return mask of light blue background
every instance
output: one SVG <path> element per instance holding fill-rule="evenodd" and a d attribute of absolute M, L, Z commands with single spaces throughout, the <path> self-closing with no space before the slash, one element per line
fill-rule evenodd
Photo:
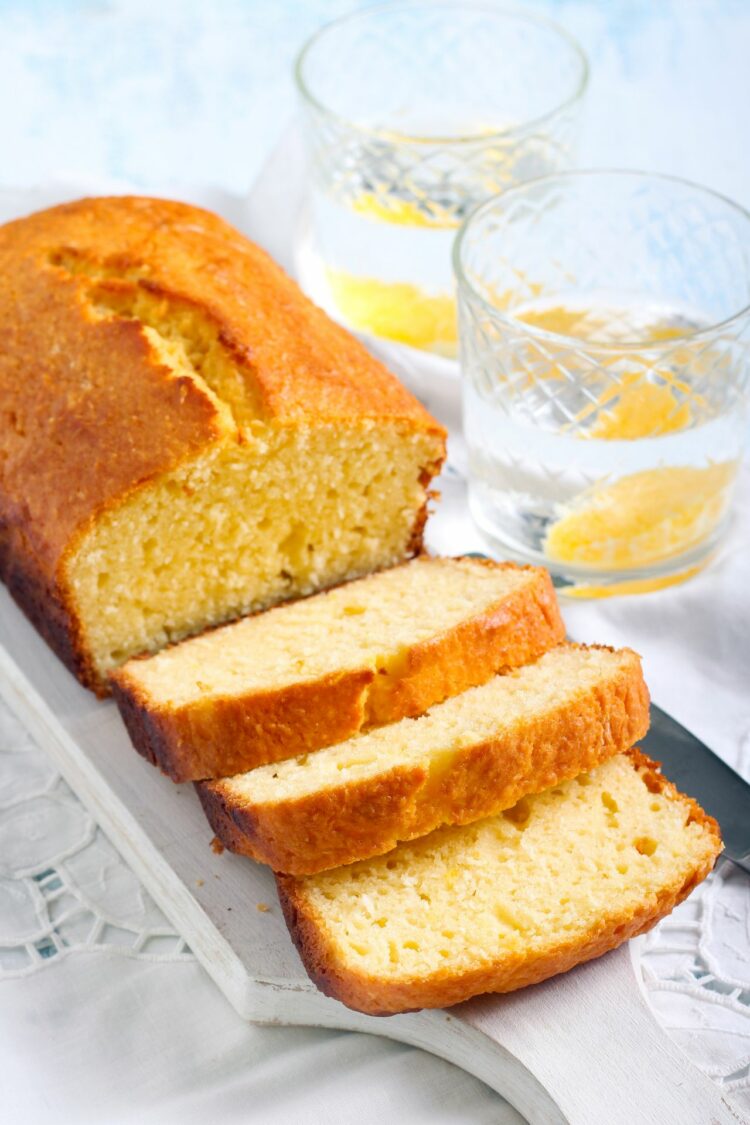
<path fill-rule="evenodd" d="M 304 39 L 319 24 L 356 6 L 341 0 L 69 0 L 0 0 L 0 184 L 24 185 L 60 175 L 107 175 L 128 179 L 140 187 L 166 190 L 172 185 L 209 181 L 244 192 L 295 106 L 290 62 Z M 517 5 L 553 15 L 580 39 L 592 61 L 592 74 L 580 163 L 643 168 L 688 176 L 750 205 L 750 3 L 746 0 L 561 0 Z"/>

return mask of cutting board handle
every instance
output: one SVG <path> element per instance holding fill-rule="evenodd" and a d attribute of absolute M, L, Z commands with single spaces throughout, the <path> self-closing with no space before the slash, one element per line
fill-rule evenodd
<path fill-rule="evenodd" d="M 451 1010 L 450 1017 L 486 1036 L 486 1058 L 479 1069 L 468 1067 L 502 1093 L 534 1125 L 736 1125 L 743 1119 L 726 1102 L 719 1088 L 699 1070 L 657 1024 L 642 995 L 630 949 L 625 946 L 604 957 L 547 982 L 508 996 L 478 998 Z M 515 1058 L 520 1082 L 516 1090 L 501 1087 L 487 1075 L 493 1049 Z M 537 1096 L 541 1085 L 559 1109 L 559 1117 L 551 1116 L 548 1101 Z M 524 1074 L 532 1075 L 536 1081 L 523 1081 Z"/>

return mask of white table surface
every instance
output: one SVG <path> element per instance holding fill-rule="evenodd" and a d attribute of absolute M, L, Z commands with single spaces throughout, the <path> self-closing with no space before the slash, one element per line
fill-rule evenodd
<path fill-rule="evenodd" d="M 18 822 L 0 819 L 0 1098 L 8 1121 L 95 1121 L 428 1122 L 517 1122 L 519 1117 L 483 1085 L 428 1055 L 378 1039 L 331 1032 L 248 1027 L 234 1014 L 51 767 L 6 715 L 0 715 L 0 798 L 7 813 L 34 793 L 48 811 L 23 822 L 29 853 L 14 852 Z M 242 192 L 249 185 L 294 108 L 288 64 L 303 37 L 320 22 L 353 6 L 324 0 L 203 2 L 2 0 L 0 9 L 0 185 L 44 183 L 53 178 L 119 177 L 160 192 L 201 180 Z M 532 6 L 553 14 L 580 37 L 594 68 L 582 146 L 582 164 L 649 168 L 689 176 L 750 205 L 750 158 L 744 112 L 750 104 L 750 6 L 740 0 L 562 2 Z M 717 732 L 737 765 L 750 765 L 750 715 L 739 675 L 720 683 L 703 667 L 706 686 L 729 700 L 733 723 Z M 729 1058 L 724 1039 L 713 1037 L 708 1067 L 746 1089 L 750 1039 Z M 664 613 L 665 625 L 686 612 L 657 594 L 637 606 L 636 619 Z M 684 935 L 662 955 L 684 959 L 699 911 L 712 909 L 709 894 L 684 919 Z M 743 913 L 730 905 L 721 931 L 742 950 L 750 936 Z M 681 718 L 681 682 L 658 664 L 659 692 Z M 688 709 L 697 733 L 711 741 L 710 711 L 692 700 Z M 612 630 L 627 637 L 631 615 L 624 598 L 609 613 Z M 719 631 L 706 621 L 706 665 L 723 657 Z M 69 945 L 49 951 L 52 921 L 62 915 Z M 750 625 L 747 601 L 737 608 L 736 621 Z M 43 875 L 48 861 L 62 881 Z"/>

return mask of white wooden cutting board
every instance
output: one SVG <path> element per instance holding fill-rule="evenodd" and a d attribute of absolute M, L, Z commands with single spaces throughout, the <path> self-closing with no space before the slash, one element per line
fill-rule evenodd
<path fill-rule="evenodd" d="M 534 1125 L 736 1125 L 736 1119 L 716 1088 L 685 1057 L 657 1026 L 642 1000 L 629 950 L 624 948 L 555 980 L 506 997 L 484 997 L 450 1010 L 381 1018 L 360 1015 L 321 995 L 309 981 L 286 932 L 270 872 L 246 858 L 214 854 L 209 845 L 211 834 L 192 786 L 175 786 L 134 752 L 113 702 L 100 702 L 76 683 L 24 618 L 4 588 L 0 588 L 0 694 L 57 765 L 240 1015 L 255 1022 L 312 1025 L 372 1032 L 425 1048 L 472 1072 L 504 1095 Z"/>

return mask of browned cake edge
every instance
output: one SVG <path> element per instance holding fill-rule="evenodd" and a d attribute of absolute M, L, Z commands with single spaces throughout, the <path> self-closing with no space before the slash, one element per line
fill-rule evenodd
<path fill-rule="evenodd" d="M 344 741 L 367 725 L 383 723 L 422 713 L 435 703 L 489 679 L 494 673 L 532 662 L 564 638 L 564 627 L 549 574 L 543 569 L 472 559 L 484 566 L 526 570 L 532 579 L 518 590 L 456 626 L 410 647 L 396 673 L 382 677 L 366 667 L 288 687 L 238 696 L 217 696 L 175 708 L 155 707 L 126 666 L 112 674 L 113 693 L 136 749 L 177 782 L 227 777 L 270 762 L 282 760 Z"/>
<path fill-rule="evenodd" d="M 402 661 L 397 674 L 376 677 L 368 693 L 366 725 L 384 725 L 408 716 L 420 715 L 434 704 L 487 681 L 492 675 L 531 663 L 565 639 L 565 630 L 551 578 L 546 569 L 471 557 L 471 563 L 488 569 L 521 571 L 529 576 L 530 581 L 473 616 L 423 642 L 411 646 Z"/>
<path fill-rule="evenodd" d="M 39 568 L 19 550 L 14 550 L 10 543 L 3 544 L 3 529 L 0 523 L 0 579 L 6 586 L 12 598 L 51 649 L 80 682 L 101 698 L 109 694 L 109 687 L 98 674 L 88 654 L 77 619 L 70 611 L 65 597 L 56 584 L 49 582 Z"/>
<path fill-rule="evenodd" d="M 577 694 L 565 704 L 496 737 L 467 747 L 456 754 L 448 769 L 433 779 L 423 764 L 399 764 L 387 773 L 318 791 L 303 797 L 253 805 L 232 794 L 225 781 L 200 783 L 196 787 L 210 825 L 225 847 L 272 866 L 275 870 L 298 875 L 310 874 L 387 852 L 398 844 L 424 835 L 445 824 L 465 824 L 512 807 L 521 797 L 539 792 L 597 766 L 609 758 L 628 749 L 646 734 L 649 724 L 649 696 L 638 655 L 624 649 L 633 658 L 606 681 Z"/>
<path fill-rule="evenodd" d="M 629 939 L 647 931 L 668 914 L 708 875 L 723 846 L 718 825 L 696 802 L 680 793 L 659 771 L 659 765 L 634 748 L 628 754 L 650 791 L 664 793 L 669 799 L 682 802 L 689 809 L 688 822 L 697 822 L 705 827 L 713 838 L 714 846 L 710 858 L 692 871 L 682 883 L 666 887 L 634 911 L 614 910 L 584 937 L 562 942 L 543 957 L 530 958 L 521 953 L 508 954 L 495 964 L 484 964 L 457 974 L 437 972 L 395 983 L 364 972 L 353 971 L 350 965 L 340 959 L 325 930 L 325 923 L 307 902 L 303 887 L 294 876 L 277 874 L 276 878 L 280 901 L 289 931 L 310 978 L 324 994 L 339 1000 L 352 1009 L 373 1015 L 389 1015 L 427 1008 L 450 1006 L 480 994 L 510 992 L 542 981 L 610 951 Z"/>
<path fill-rule="evenodd" d="M 126 673 L 119 671 L 111 676 L 114 697 L 136 750 L 176 782 L 181 782 L 242 772 L 251 766 L 316 749 L 323 745 L 344 740 L 362 726 L 367 688 L 374 676 L 372 669 L 358 669 L 342 674 L 332 674 L 312 682 L 289 685 L 282 691 L 257 692 L 249 699 L 227 700 L 214 719 L 211 705 L 182 708 L 173 712 L 152 707 L 137 685 L 130 685 Z"/>

